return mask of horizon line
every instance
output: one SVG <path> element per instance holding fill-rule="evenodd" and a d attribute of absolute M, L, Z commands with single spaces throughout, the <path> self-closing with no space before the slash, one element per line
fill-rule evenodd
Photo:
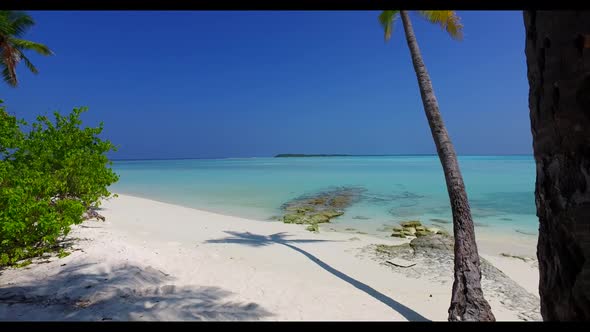
<path fill-rule="evenodd" d="M 112 161 L 151 161 L 158 160 L 156 161 L 173 160 L 210 160 L 233 159 L 243 159 L 266 158 L 277 158 L 275 154 L 271 156 L 262 156 L 240 157 L 184 157 L 162 158 L 132 158 L 110 159 Z M 351 155 L 344 154 L 336 156 L 326 156 L 326 158 L 343 157 L 375 157 L 398 156 L 439 156 L 435 153 L 433 154 L 349 154 Z M 532 152 L 529 154 L 523 153 L 518 153 L 514 154 L 458 154 L 457 157 L 481 156 L 533 156 Z M 287 157 L 290 158 L 310 158 L 305 156 L 300 157 Z M 315 155 L 320 155 L 318 154 L 307 154 L 312 156 Z"/>

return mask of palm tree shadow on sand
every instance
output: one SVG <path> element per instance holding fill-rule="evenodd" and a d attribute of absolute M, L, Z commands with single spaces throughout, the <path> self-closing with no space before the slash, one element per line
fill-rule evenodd
<path fill-rule="evenodd" d="M 207 243 L 229 243 L 245 245 L 255 247 L 261 247 L 276 244 L 282 245 L 292 249 L 302 254 L 328 272 L 383 303 L 396 311 L 409 321 L 429 321 L 429 320 L 413 310 L 394 300 L 386 295 L 332 267 L 310 253 L 291 244 L 294 243 L 302 243 L 329 242 L 326 240 L 300 239 L 285 239 L 288 235 L 284 232 L 281 232 L 269 235 L 260 235 L 244 232 L 224 231 L 232 237 L 204 241 Z"/>
<path fill-rule="evenodd" d="M 206 321 L 248 321 L 259 320 L 274 315 L 254 302 L 247 303 L 228 300 L 234 293 L 219 287 L 191 285 L 179 286 L 174 285 L 175 278 L 149 266 L 140 266 L 125 264 L 111 268 L 92 268 L 93 264 L 76 264 L 65 269 L 60 272 L 41 281 L 28 282 L 17 285 L 0 285 L 0 321 L 21 321 L 25 320 L 38 321 L 99 321 L 103 320 L 124 321 L 142 320 L 147 321 L 160 321 L 164 320 L 181 321 L 201 320 Z"/>

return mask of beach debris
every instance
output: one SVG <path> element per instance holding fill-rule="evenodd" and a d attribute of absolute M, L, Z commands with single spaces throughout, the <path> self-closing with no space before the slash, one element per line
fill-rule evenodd
<path fill-rule="evenodd" d="M 393 245 L 377 244 L 375 250 L 379 253 L 383 253 L 390 254 L 394 248 L 397 248 L 397 246 Z"/>
<path fill-rule="evenodd" d="M 319 226 L 316 222 L 316 224 L 312 224 L 307 227 L 306 230 L 314 232 L 319 232 Z"/>
<path fill-rule="evenodd" d="M 353 217 L 352 218 L 352 219 L 359 220 L 370 220 L 371 218 L 363 216 L 355 216 Z"/>
<path fill-rule="evenodd" d="M 101 215 L 93 208 L 89 208 L 82 216 L 84 220 L 88 220 L 93 219 L 99 220 L 104 222 L 105 221 L 105 217 Z"/>
<path fill-rule="evenodd" d="M 520 233 L 526 235 L 536 236 L 537 234 L 529 232 L 524 231 L 517 229 L 516 228 L 515 232 Z"/>
<path fill-rule="evenodd" d="M 416 238 L 407 243 L 392 245 L 374 244 L 366 247 L 362 250 L 367 250 L 374 260 L 390 268 L 397 273 L 401 273 L 406 277 L 418 279 L 426 278 L 431 282 L 440 282 L 446 284 L 452 282 L 454 259 L 453 249 L 454 245 L 454 240 L 452 236 L 446 236 L 439 234 L 433 234 Z M 530 320 L 542 320 L 539 310 L 539 299 L 537 294 L 528 291 L 486 260 L 480 256 L 482 279 L 481 285 L 484 293 L 491 294 L 517 315 L 519 319 Z M 401 268 L 385 261 L 397 262 L 393 259 L 401 259 L 417 264 L 409 268 Z M 427 293 L 429 297 L 433 293 Z"/>
<path fill-rule="evenodd" d="M 389 260 L 384 261 L 387 263 L 398 267 L 402 267 L 405 268 L 410 267 L 416 265 L 416 263 L 400 258 L 393 258 Z"/>
<path fill-rule="evenodd" d="M 78 308 L 85 308 L 89 307 L 92 303 L 90 300 L 84 299 L 82 299 L 74 303 L 74 306 Z"/>
<path fill-rule="evenodd" d="M 355 202 L 359 200 L 361 193 L 366 189 L 354 187 L 340 187 L 321 192 L 311 195 L 304 195 L 286 203 L 281 208 L 286 212 L 282 218 L 283 223 L 302 224 L 312 225 L 307 230 L 314 231 L 318 228 L 313 226 L 322 223 L 330 222 L 330 220 L 344 214 L 344 209 L 351 205 Z"/>
<path fill-rule="evenodd" d="M 527 262 L 535 260 L 534 258 L 527 257 L 523 256 L 513 255 L 506 253 L 500 253 L 501 256 L 512 258 L 519 259 L 525 262 Z"/>

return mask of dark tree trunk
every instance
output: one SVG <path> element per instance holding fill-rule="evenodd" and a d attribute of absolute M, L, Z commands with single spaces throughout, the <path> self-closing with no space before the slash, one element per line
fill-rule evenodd
<path fill-rule="evenodd" d="M 444 124 L 432 86 L 431 81 L 423 61 L 408 14 L 404 11 L 400 11 L 407 41 L 410 51 L 419 86 L 424 108 L 441 163 L 443 168 L 453 216 L 454 245 L 454 279 L 451 302 L 449 310 L 449 321 L 495 321 L 488 302 L 484 298 L 480 283 L 481 279 L 480 262 L 476 243 L 472 218 L 465 188 L 455 151 Z"/>
<path fill-rule="evenodd" d="M 538 219 L 540 223 L 537 252 L 540 274 L 539 290 L 541 303 L 541 313 L 544 320 L 590 320 L 590 12 L 558 11 L 524 11 L 526 34 L 526 54 L 530 89 L 529 104 L 534 154 L 537 172 L 535 193 Z"/>

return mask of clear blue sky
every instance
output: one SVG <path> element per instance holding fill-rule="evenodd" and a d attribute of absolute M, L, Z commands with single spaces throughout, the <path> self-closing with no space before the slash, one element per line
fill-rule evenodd
<path fill-rule="evenodd" d="M 18 71 L 21 86 L 15 90 L 3 84 L 0 93 L 10 111 L 29 120 L 35 115 L 56 110 L 65 112 L 76 106 L 88 106 L 91 110 L 83 117 L 87 124 L 105 123 L 104 135 L 120 147 L 114 158 L 201 158 L 269 156 L 279 153 L 421 154 L 436 153 L 423 110 L 415 76 L 400 21 L 390 42 L 386 44 L 375 11 L 245 12 L 73 12 L 29 12 L 38 23 L 25 38 L 48 44 L 56 53 L 54 57 L 29 56 L 41 72 L 33 76 L 21 65 Z M 446 123 L 458 154 L 531 154 L 532 146 L 528 109 L 528 87 L 524 49 L 524 26 L 521 12 L 495 11 L 491 12 L 459 11 L 464 27 L 464 41 L 454 41 L 439 28 L 413 15 L 414 28 Z"/>

